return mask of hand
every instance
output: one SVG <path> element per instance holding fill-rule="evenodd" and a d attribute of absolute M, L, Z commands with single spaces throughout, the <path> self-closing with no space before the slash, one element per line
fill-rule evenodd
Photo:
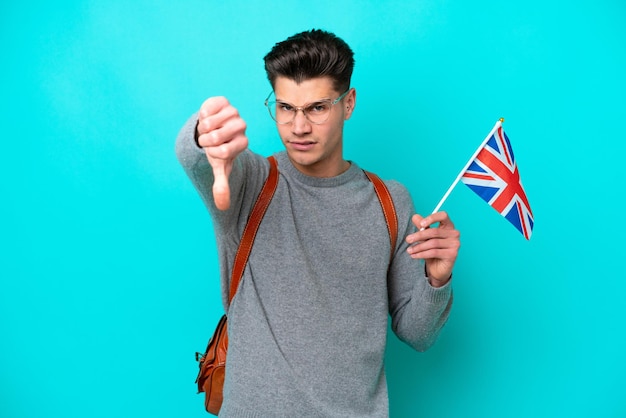
<path fill-rule="evenodd" d="M 197 137 L 198 145 L 204 149 L 208 160 L 213 170 L 214 177 L 213 194 L 215 205 L 220 210 L 227 210 L 230 205 L 230 192 L 228 179 L 232 169 L 233 162 L 239 153 L 248 147 L 248 140 L 245 134 L 246 124 L 237 111 L 224 97 L 213 97 L 206 100 L 202 105 L 198 114 Z"/>
<path fill-rule="evenodd" d="M 424 218 L 417 214 L 412 217 L 412 221 L 419 231 L 408 235 L 406 239 L 407 243 L 412 244 L 407 251 L 412 258 L 425 260 L 427 275 L 434 287 L 438 287 L 442 286 L 448 282 L 451 276 L 453 267 L 458 254 L 458 250 L 460 246 L 460 233 L 455 229 L 453 224 L 446 212 L 438 212 Z M 440 223 L 437 227 L 430 228 L 434 223 Z"/>

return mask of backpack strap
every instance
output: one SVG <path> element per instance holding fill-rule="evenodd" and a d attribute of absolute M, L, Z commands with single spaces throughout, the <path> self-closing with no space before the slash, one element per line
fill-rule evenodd
<path fill-rule="evenodd" d="M 386 221 L 390 239 L 391 248 L 390 261 L 393 257 L 393 256 L 397 240 L 398 232 L 398 223 L 396 210 L 390 193 L 383 181 L 375 174 L 364 170 L 365 174 L 373 184 L 376 193 L 382 208 L 383 213 Z"/>
<path fill-rule="evenodd" d="M 237 291 L 239 283 L 243 275 L 255 238 L 257 232 L 261 222 L 275 192 L 278 182 L 278 170 L 276 160 L 274 156 L 268 157 L 270 168 L 269 174 L 255 203 L 251 212 L 243 233 L 234 261 L 230 284 L 229 303 L 231 302 Z"/>

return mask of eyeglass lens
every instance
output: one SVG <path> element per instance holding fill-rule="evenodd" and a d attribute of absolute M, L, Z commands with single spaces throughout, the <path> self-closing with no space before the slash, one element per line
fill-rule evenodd
<path fill-rule="evenodd" d="M 290 123 L 295 117 L 299 109 L 302 110 L 306 118 L 311 122 L 317 124 L 325 122 L 328 118 L 330 113 L 331 105 L 331 101 L 320 101 L 308 105 L 304 107 L 296 107 L 287 103 L 279 102 L 268 102 L 268 108 L 273 119 L 282 124 Z"/>

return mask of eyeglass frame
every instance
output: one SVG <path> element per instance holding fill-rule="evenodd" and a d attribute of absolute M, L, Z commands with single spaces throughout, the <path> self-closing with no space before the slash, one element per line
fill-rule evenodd
<path fill-rule="evenodd" d="M 294 121 L 298 111 L 302 111 L 307 121 L 311 123 L 316 125 L 320 125 L 326 123 L 330 116 L 330 111 L 334 105 L 346 97 L 348 93 L 353 89 L 350 86 L 347 90 L 336 99 L 331 101 L 331 99 L 323 99 L 311 102 L 306 104 L 302 106 L 295 106 L 290 103 L 276 100 L 270 103 L 278 104 L 279 103 L 287 105 L 294 109 L 293 116 L 291 120 L 287 122 L 280 122 L 274 117 L 272 113 L 269 105 L 270 101 L 269 102 L 270 97 L 275 94 L 273 89 L 265 99 L 264 104 L 267 108 L 271 118 L 277 123 L 281 125 L 286 125 L 291 123 Z M 306 111 L 307 107 L 320 102 L 330 102 L 330 107 L 329 112 L 327 117 L 324 121 L 320 122 L 315 122 L 310 120 Z"/>

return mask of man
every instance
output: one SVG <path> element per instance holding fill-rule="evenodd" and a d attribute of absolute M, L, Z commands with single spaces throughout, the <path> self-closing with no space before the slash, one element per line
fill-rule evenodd
<path fill-rule="evenodd" d="M 313 29 L 293 36 L 275 45 L 265 58 L 265 66 L 273 91 L 266 102 L 286 151 L 276 153 L 280 175 L 277 190 L 261 224 L 239 290 L 229 307 L 227 295 L 232 264 L 247 218 L 270 168 L 267 159 L 249 151 L 245 123 L 234 107 L 223 97 L 209 98 L 181 130 L 177 142 L 177 155 L 213 218 L 221 269 L 222 298 L 228 314 L 229 349 L 221 417 L 383 417 L 388 415 L 388 396 L 383 364 L 388 316 L 398 337 L 418 350 L 426 350 L 434 341 L 447 319 L 452 301 L 450 279 L 460 243 L 459 234 L 444 211 L 423 218 L 415 213 L 408 191 L 396 181 L 386 181 L 398 214 L 399 234 L 393 250 L 381 207 L 371 183 L 356 163 L 343 159 L 343 123 L 351 117 L 356 104 L 356 90 L 349 85 L 355 59 L 347 43 L 330 33 Z"/>

